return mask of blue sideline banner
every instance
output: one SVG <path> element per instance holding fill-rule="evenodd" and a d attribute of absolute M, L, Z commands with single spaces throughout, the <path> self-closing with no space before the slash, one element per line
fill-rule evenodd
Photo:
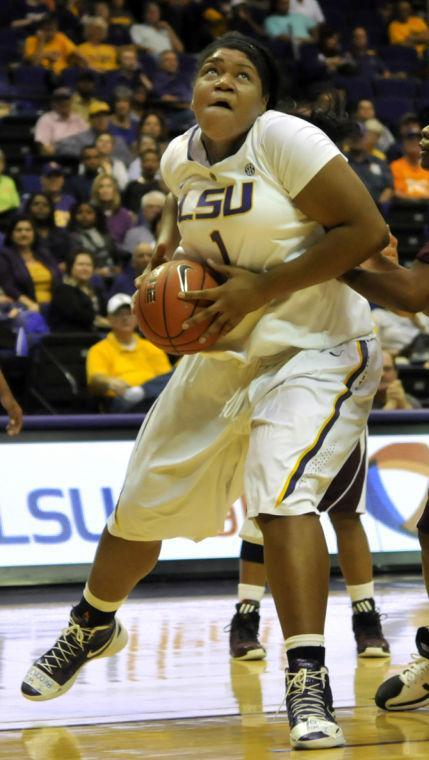
<path fill-rule="evenodd" d="M 133 442 L 129 440 L 110 440 L 0 443 L 1 476 L 0 486 L 0 567 L 14 567 L 86 564 L 92 561 L 97 542 L 107 517 L 113 509 L 120 492 Z M 367 491 L 367 512 L 364 521 L 372 552 L 405 552 L 418 550 L 416 524 L 426 501 L 429 472 L 429 435 L 396 435 L 374 435 L 369 438 L 369 461 Z M 243 504 L 239 501 L 232 506 L 221 535 L 196 544 L 183 538 L 164 542 L 161 560 L 225 558 L 237 558 L 240 550 L 239 530 L 244 514 Z M 330 552 L 336 553 L 336 543 L 329 520 L 323 517 Z"/>

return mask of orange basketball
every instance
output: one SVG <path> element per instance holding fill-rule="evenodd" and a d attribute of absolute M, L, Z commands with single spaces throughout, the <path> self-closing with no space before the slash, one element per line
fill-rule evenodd
<path fill-rule="evenodd" d="M 145 338 L 168 353 L 181 355 L 196 353 L 214 344 L 219 337 L 219 333 L 209 336 L 204 344 L 199 343 L 199 339 L 205 332 L 215 317 L 183 330 L 181 325 L 201 307 L 209 305 L 208 301 L 184 301 L 178 298 L 178 293 L 182 292 L 212 288 L 219 284 L 213 272 L 197 260 L 183 258 L 170 261 L 159 266 L 146 275 L 135 300 L 134 310 L 140 328 Z"/>

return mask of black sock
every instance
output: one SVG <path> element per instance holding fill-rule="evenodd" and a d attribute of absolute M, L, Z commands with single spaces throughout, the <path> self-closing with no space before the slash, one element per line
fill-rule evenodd
<path fill-rule="evenodd" d="M 366 598 L 353 602 L 352 603 L 352 610 L 354 614 L 359 613 L 370 613 L 375 611 L 375 600 L 372 598 Z"/>
<path fill-rule="evenodd" d="M 289 670 L 293 672 L 300 669 L 301 665 L 297 664 L 294 668 L 294 664 L 298 660 L 315 660 L 322 667 L 325 663 L 325 647 L 319 646 L 302 646 L 296 647 L 287 651 L 287 655 L 289 666 Z"/>
<path fill-rule="evenodd" d="M 87 602 L 83 595 L 80 601 L 72 610 L 73 615 L 83 620 L 85 625 L 90 628 L 100 626 L 107 625 L 112 622 L 115 616 L 115 612 L 104 612 L 99 610 Z"/>

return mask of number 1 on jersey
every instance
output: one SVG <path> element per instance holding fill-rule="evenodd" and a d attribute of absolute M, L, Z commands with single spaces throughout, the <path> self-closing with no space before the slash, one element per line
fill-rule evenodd
<path fill-rule="evenodd" d="M 221 235 L 219 231 L 216 230 L 211 233 L 210 237 L 213 242 L 217 245 L 221 254 L 223 260 L 226 265 L 230 265 L 231 264 L 229 256 L 225 245 Z"/>

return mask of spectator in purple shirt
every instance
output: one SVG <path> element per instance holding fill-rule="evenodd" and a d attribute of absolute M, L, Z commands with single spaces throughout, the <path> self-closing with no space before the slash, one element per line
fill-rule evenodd
<path fill-rule="evenodd" d="M 158 67 L 153 77 L 152 82 L 153 87 L 152 96 L 155 100 L 161 101 L 170 131 L 175 132 L 184 131 L 196 122 L 190 107 L 192 96 L 192 87 L 189 75 L 180 70 L 178 54 L 172 50 L 165 50 L 158 58 Z"/>
<path fill-rule="evenodd" d="M 51 197 L 37 191 L 28 198 L 24 211 L 33 223 L 40 242 L 50 255 L 56 262 L 61 271 L 65 271 L 65 263 L 71 250 L 71 240 L 70 235 L 67 229 L 57 227 L 55 223 L 55 209 Z"/>
<path fill-rule="evenodd" d="M 70 219 L 70 212 L 76 201 L 74 197 L 69 194 L 63 192 L 65 179 L 63 167 L 59 164 L 55 162 L 48 162 L 42 170 L 41 183 L 42 192 L 46 194 L 52 202 L 55 210 L 54 214 L 56 227 L 66 227 Z"/>
<path fill-rule="evenodd" d="M 131 107 L 132 99 L 133 95 L 131 90 L 125 87 L 119 87 L 115 90 L 113 102 L 113 112 L 110 121 L 109 132 L 116 137 L 121 137 L 126 142 L 128 146 L 131 146 L 137 141 L 139 132 L 139 120 L 132 114 Z"/>
<path fill-rule="evenodd" d="M 132 45 L 123 45 L 118 50 L 118 69 L 106 73 L 105 80 L 109 90 L 111 92 L 120 86 L 134 90 L 142 81 L 147 87 L 147 80 L 138 59 L 136 46 Z"/>
<path fill-rule="evenodd" d="M 144 195 L 149 192 L 155 190 L 164 190 L 165 186 L 159 177 L 160 167 L 160 157 L 159 152 L 155 149 L 148 148 L 140 155 L 141 167 L 141 172 L 139 178 L 128 183 L 123 195 L 123 200 L 124 206 L 134 213 L 137 216 L 140 210 L 141 202 Z"/>
<path fill-rule="evenodd" d="M 19 215 L 11 223 L 5 239 L 5 246 L 0 252 L 0 286 L 6 295 L 13 299 L 17 304 L 29 311 L 43 311 L 48 305 L 52 297 L 52 287 L 60 278 L 59 271 L 55 262 L 44 248 L 40 246 L 34 225 L 30 218 L 24 215 Z"/>
<path fill-rule="evenodd" d="M 101 209 L 105 217 L 107 229 L 112 238 L 117 244 L 121 245 L 127 232 L 133 225 L 133 216 L 131 212 L 121 206 L 121 198 L 118 185 L 116 181 L 113 177 L 106 175 L 98 175 L 93 184 L 91 199 L 96 206 Z"/>

